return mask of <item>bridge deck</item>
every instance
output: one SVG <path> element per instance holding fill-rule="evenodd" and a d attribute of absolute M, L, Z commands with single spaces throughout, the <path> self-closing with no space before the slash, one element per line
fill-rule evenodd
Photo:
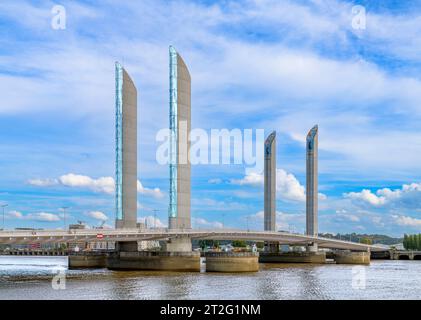
<path fill-rule="evenodd" d="M 161 229 L 148 229 L 144 230 L 140 229 L 105 229 L 101 230 L 95 229 L 85 229 L 68 231 L 56 230 L 16 231 L 0 231 L 0 244 L 17 244 L 40 243 L 86 242 L 116 241 L 123 242 L 130 241 L 153 240 L 163 240 L 178 236 L 187 236 L 193 239 L 236 240 L 265 241 L 275 241 L 282 244 L 295 245 L 305 245 L 309 243 L 317 243 L 320 248 L 343 249 L 362 251 L 370 250 L 373 251 L 385 251 L 386 248 L 369 245 L 333 239 L 324 238 L 281 232 L 249 231 L 221 229 L 217 230 L 206 230 L 184 229 L 177 230 Z"/>

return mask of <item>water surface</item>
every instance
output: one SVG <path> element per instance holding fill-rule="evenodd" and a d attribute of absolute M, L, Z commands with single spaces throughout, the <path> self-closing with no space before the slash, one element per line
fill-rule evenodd
<path fill-rule="evenodd" d="M 370 266 L 336 265 L 332 264 L 320 265 L 292 264 L 260 264 L 260 271 L 256 273 L 236 274 L 162 272 L 136 271 L 112 271 L 104 269 L 67 270 L 67 257 L 16 257 L 0 256 L 0 299 L 212 299 L 341 299 L 421 299 L 421 261 L 405 261 L 373 260 Z M 66 279 L 66 290 L 53 290 L 52 279 L 64 268 Z M 365 274 L 365 290 L 359 279 Z M 357 273 L 360 278 L 354 280 Z"/>

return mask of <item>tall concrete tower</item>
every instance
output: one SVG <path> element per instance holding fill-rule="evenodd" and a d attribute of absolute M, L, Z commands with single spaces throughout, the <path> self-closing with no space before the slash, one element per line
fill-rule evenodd
<path fill-rule="evenodd" d="M 170 65 L 170 147 L 170 185 L 169 222 L 169 229 L 187 228 L 191 228 L 190 203 L 190 192 L 191 184 L 190 179 L 191 175 L 190 156 L 189 157 L 190 143 L 188 137 L 191 127 L 191 78 L 187 66 L 181 57 L 171 45 L 169 51 Z"/>
<path fill-rule="evenodd" d="M 116 99 L 116 201 L 116 228 L 136 228 L 137 220 L 137 91 L 133 81 L 120 63 L 116 62 L 115 67 Z"/>
<path fill-rule="evenodd" d="M 276 231 L 276 131 L 274 131 L 266 138 L 264 146 L 264 231 Z"/>
<path fill-rule="evenodd" d="M 316 124 L 309 132 L 307 136 L 306 143 L 306 234 L 312 236 L 318 236 L 318 127 Z"/>

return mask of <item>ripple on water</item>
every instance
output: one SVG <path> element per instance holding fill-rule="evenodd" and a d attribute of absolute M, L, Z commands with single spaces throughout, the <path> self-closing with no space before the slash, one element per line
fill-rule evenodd
<path fill-rule="evenodd" d="M 338 265 L 262 264 L 259 273 L 232 274 L 160 272 L 140 271 L 111 271 L 106 269 L 66 270 L 66 290 L 53 290 L 51 284 L 54 268 L 61 265 L 55 259 L 51 265 L 46 265 L 45 259 L 38 263 L 26 260 L 23 266 L 16 261 L 1 265 L 0 259 L 0 299 L 208 299 L 212 300 L 223 299 L 415 299 L 421 299 L 421 261 L 373 261 L 370 266 L 359 266 L 360 270 L 364 270 L 366 277 L 366 289 L 354 289 L 352 283 L 354 266 L 346 265 Z"/>

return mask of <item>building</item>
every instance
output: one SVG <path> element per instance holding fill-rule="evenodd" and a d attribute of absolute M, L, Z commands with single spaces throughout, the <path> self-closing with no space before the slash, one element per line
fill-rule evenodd
<path fill-rule="evenodd" d="M 264 231 L 276 231 L 276 133 L 274 130 L 268 137 L 265 142 L 264 147 Z"/>
<path fill-rule="evenodd" d="M 116 228 L 136 228 L 137 218 L 137 91 L 133 81 L 120 63 L 116 62 L 115 67 L 116 101 L 116 174 Z"/>
<path fill-rule="evenodd" d="M 306 234 L 312 236 L 318 236 L 318 127 L 316 124 L 309 132 L 306 139 Z"/>
<path fill-rule="evenodd" d="M 191 78 L 187 66 L 181 57 L 171 45 L 169 51 L 169 55 L 170 61 L 169 65 L 170 73 L 170 104 L 169 123 L 170 131 L 170 144 L 169 157 L 170 163 L 169 167 L 170 171 L 169 214 L 169 225 L 170 229 L 186 228 L 191 228 L 190 207 L 190 180 L 191 170 L 189 153 L 190 147 L 188 136 L 191 129 Z"/>

